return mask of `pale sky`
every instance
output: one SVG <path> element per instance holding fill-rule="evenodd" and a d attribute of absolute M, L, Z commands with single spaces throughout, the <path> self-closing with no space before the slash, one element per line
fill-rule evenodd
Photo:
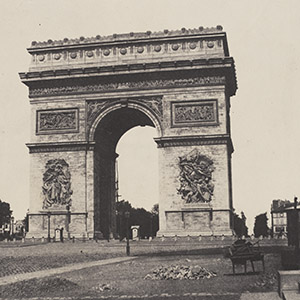
<path fill-rule="evenodd" d="M 42 0 L 10 1 L 0 0 L 0 36 L 2 40 L 0 50 L 0 97 L 1 101 L 0 120 L 0 200 L 10 203 L 17 219 L 23 218 L 29 205 L 29 155 L 25 143 L 30 142 L 29 126 L 30 122 L 28 92 L 27 87 L 21 83 L 18 74 L 28 70 L 30 57 L 26 50 L 33 40 L 41 41 L 80 37 L 144 31 L 156 31 L 186 28 L 211 27 L 221 24 L 227 33 L 230 55 L 235 59 L 238 83 L 237 95 L 231 98 L 232 137 L 235 149 L 233 156 L 233 201 L 237 212 L 244 211 L 247 218 L 247 224 L 251 233 L 255 216 L 260 213 L 269 212 L 272 199 L 292 199 L 296 194 L 300 199 L 300 131 L 298 125 L 300 121 L 300 104 L 297 87 L 300 81 L 300 40 L 299 36 L 300 22 L 300 2 L 296 0 L 254 0 L 250 1 L 234 0 L 184 0 L 138 0 L 134 1 L 118 0 L 74 0 L 46 1 Z M 123 137 L 118 146 L 120 157 L 120 192 L 125 200 L 129 201 L 135 206 L 150 208 L 157 202 L 157 151 L 153 138 L 155 130 L 144 128 L 130 131 Z"/>

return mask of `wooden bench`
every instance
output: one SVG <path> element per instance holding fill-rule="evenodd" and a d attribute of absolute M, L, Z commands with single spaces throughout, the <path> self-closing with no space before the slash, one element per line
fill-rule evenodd
<path fill-rule="evenodd" d="M 260 251 L 259 246 L 255 247 L 255 244 L 258 244 L 258 242 L 254 244 L 250 243 L 245 240 L 237 240 L 229 249 L 229 257 L 231 260 L 233 268 L 233 273 L 235 276 L 235 266 L 238 265 L 244 265 L 244 273 L 247 274 L 247 261 L 250 261 L 252 268 L 253 272 L 255 272 L 254 263 L 252 262 L 257 261 L 262 261 L 263 271 L 264 273 L 265 269 L 264 258 L 264 254 Z"/>

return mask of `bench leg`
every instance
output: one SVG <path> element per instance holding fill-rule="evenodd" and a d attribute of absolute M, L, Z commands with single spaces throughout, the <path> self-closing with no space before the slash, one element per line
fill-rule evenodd
<path fill-rule="evenodd" d="M 251 264 L 253 272 L 254 274 L 255 272 L 255 270 L 253 261 L 251 259 Z"/>
<path fill-rule="evenodd" d="M 263 272 L 265 273 L 265 267 L 264 258 L 262 258 L 262 259 Z"/>
<path fill-rule="evenodd" d="M 244 271 L 246 275 L 247 273 L 247 261 L 245 261 L 244 266 Z"/>
<path fill-rule="evenodd" d="M 234 263 L 232 263 L 233 269 L 233 273 L 235 276 L 235 267 Z"/>

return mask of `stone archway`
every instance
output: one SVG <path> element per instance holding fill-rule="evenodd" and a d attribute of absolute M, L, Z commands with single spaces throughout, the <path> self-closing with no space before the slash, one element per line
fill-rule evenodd
<path fill-rule="evenodd" d="M 214 28 L 185 29 L 174 31 L 136 33 L 90 38 L 32 43 L 28 50 L 32 58 L 29 71 L 20 75 L 22 82 L 28 86 L 32 115 L 31 143 L 27 144 L 30 154 L 30 187 L 29 236 L 45 236 L 55 228 L 65 228 L 64 233 L 73 236 L 94 236 L 100 232 L 104 236 L 114 233 L 113 194 L 115 147 L 118 140 L 126 131 L 135 126 L 154 126 L 157 130 L 156 141 L 159 155 L 159 211 L 160 225 L 159 236 L 231 234 L 233 205 L 232 196 L 231 158 L 233 150 L 230 127 L 230 98 L 237 90 L 234 62 L 229 53 L 226 35 L 221 26 Z"/>
<path fill-rule="evenodd" d="M 135 98 L 131 99 L 110 101 L 106 103 L 103 101 L 93 101 L 87 105 L 94 107 L 93 112 L 95 116 L 90 131 L 89 138 L 95 143 L 94 152 L 94 226 L 95 237 L 102 238 L 108 239 L 112 237 L 116 237 L 116 200 L 115 179 L 116 170 L 115 170 L 117 154 L 116 149 L 119 139 L 129 130 L 137 126 L 147 126 L 156 127 L 158 136 L 160 136 L 161 128 L 160 122 L 156 114 L 160 112 L 150 108 L 154 100 L 157 105 L 161 101 L 161 97 L 151 98 L 139 98 L 144 105 L 140 105 Z"/>

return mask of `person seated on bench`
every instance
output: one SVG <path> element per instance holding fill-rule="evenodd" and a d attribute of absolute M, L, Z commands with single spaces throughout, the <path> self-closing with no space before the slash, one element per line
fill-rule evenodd
<path fill-rule="evenodd" d="M 250 243 L 252 242 L 247 242 L 246 240 L 240 239 L 235 242 L 229 249 L 229 258 L 231 259 L 233 267 L 233 274 L 235 274 L 235 265 L 244 265 L 245 275 L 247 272 L 247 261 L 249 260 L 251 264 L 253 272 L 255 272 L 255 270 L 253 262 L 256 261 L 262 261 L 263 269 L 263 271 L 265 271 L 264 260 L 264 256 L 260 251 L 258 247 L 254 247 L 255 244 Z"/>

